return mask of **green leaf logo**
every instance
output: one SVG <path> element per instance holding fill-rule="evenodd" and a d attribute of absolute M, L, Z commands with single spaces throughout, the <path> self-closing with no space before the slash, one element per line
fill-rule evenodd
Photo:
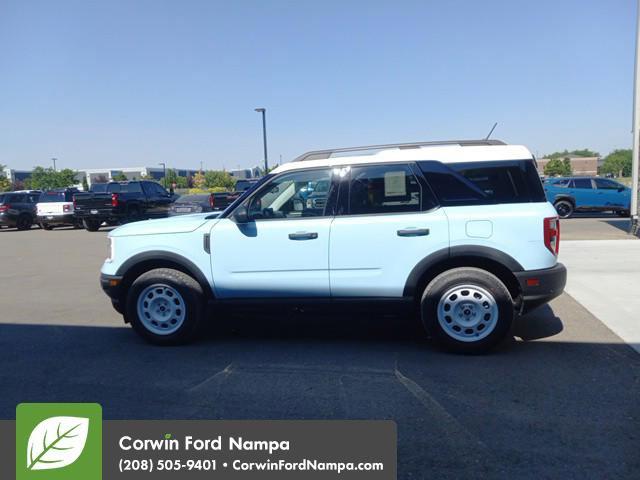
<path fill-rule="evenodd" d="M 88 418 L 62 416 L 56 416 L 44 420 L 35 427 L 29 437 L 27 455 L 27 469 L 35 470 L 58 469 L 74 463 L 80 456 L 86 444 L 88 434 L 89 422 Z"/>

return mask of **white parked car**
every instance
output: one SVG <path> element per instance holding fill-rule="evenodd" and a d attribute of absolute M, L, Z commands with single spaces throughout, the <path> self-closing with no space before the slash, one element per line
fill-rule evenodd
<path fill-rule="evenodd" d="M 80 225 L 74 214 L 74 206 L 73 195 L 79 191 L 75 188 L 64 188 L 44 191 L 40 196 L 36 206 L 37 214 L 37 221 L 44 230 L 51 230 L 57 226 L 72 226 L 77 227 Z"/>
<path fill-rule="evenodd" d="M 215 304 L 262 300 L 304 303 L 331 300 L 337 307 L 343 302 L 388 302 L 415 307 L 432 339 L 457 352 L 482 352 L 498 344 L 507 334 L 516 315 L 559 296 L 566 282 L 566 270 L 557 260 L 560 237 L 557 213 L 546 198 L 529 149 L 492 140 L 402 144 L 310 152 L 274 170 L 217 217 L 201 214 L 125 225 L 110 232 L 111 254 L 102 267 L 101 284 L 116 308 L 141 336 L 156 344 L 175 344 L 192 340 L 210 310 L 215 321 Z"/>

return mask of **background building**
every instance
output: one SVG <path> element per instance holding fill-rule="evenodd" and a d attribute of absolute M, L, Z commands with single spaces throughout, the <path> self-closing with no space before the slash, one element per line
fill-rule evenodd
<path fill-rule="evenodd" d="M 602 161 L 600 157 L 585 157 L 569 156 L 569 158 L 572 170 L 572 175 L 577 176 L 595 176 L 598 172 L 598 166 Z M 549 158 L 536 159 L 539 174 L 544 176 L 544 168 L 550 160 Z"/>

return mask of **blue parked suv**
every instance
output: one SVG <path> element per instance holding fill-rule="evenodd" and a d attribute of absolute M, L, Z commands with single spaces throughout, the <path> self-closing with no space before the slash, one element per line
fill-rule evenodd
<path fill-rule="evenodd" d="M 557 297 L 563 291 L 567 271 L 557 260 L 560 237 L 559 219 L 552 205 L 547 202 L 532 154 L 523 146 L 506 145 L 496 140 L 479 140 L 386 145 L 311 152 L 275 169 L 220 214 L 199 214 L 133 223 L 110 231 L 111 253 L 101 269 L 101 284 L 114 306 L 143 338 L 162 345 L 181 344 L 197 337 L 198 329 L 209 316 L 214 322 L 220 306 L 280 302 L 298 306 L 318 302 L 337 306 L 358 302 L 370 305 L 392 304 L 399 309 L 407 306 L 419 314 L 428 333 L 438 343 L 456 352 L 481 353 L 498 344 L 509 332 L 515 316 Z"/>
<path fill-rule="evenodd" d="M 568 218 L 578 211 L 584 212 L 589 211 L 593 212 L 612 211 L 621 216 L 629 216 L 630 210 L 631 189 L 611 179 L 596 177 L 556 177 L 545 180 L 544 188 L 547 199 L 553 204 L 560 218 Z"/>

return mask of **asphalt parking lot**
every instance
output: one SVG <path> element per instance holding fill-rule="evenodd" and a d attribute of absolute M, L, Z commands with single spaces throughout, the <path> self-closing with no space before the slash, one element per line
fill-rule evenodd
<path fill-rule="evenodd" d="M 25 401 L 97 401 L 103 405 L 105 418 L 266 419 L 393 419 L 399 424 L 398 478 L 636 478 L 640 467 L 640 356 L 567 294 L 518 321 L 513 339 L 491 355 L 474 357 L 450 355 L 437 350 L 425 339 L 415 319 L 359 313 L 323 315 L 285 311 L 216 319 L 216 325 L 195 345 L 176 348 L 155 348 L 140 341 L 115 313 L 98 285 L 98 271 L 107 251 L 106 233 L 62 229 L 53 231 L 0 231 L 0 400 L 0 418 L 13 418 L 16 404 Z"/>

